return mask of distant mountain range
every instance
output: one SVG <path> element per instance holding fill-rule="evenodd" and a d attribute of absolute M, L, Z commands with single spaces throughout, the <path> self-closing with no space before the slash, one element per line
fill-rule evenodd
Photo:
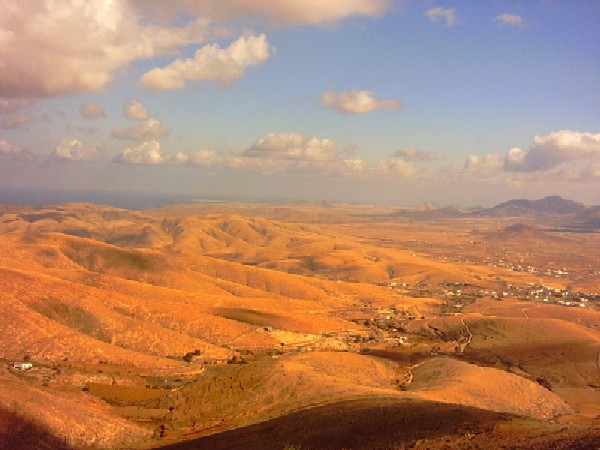
<path fill-rule="evenodd" d="M 600 229 L 600 206 L 587 206 L 581 203 L 558 196 L 548 196 L 539 200 L 513 199 L 490 208 L 478 208 L 462 209 L 455 207 L 449 207 L 433 208 L 428 205 L 417 210 L 407 210 L 399 211 L 393 215 L 427 219 L 437 219 L 457 217 L 519 217 L 558 218 L 557 226 L 583 230 L 590 229 Z"/>
<path fill-rule="evenodd" d="M 578 214 L 586 211 L 587 207 L 580 203 L 570 200 L 564 199 L 559 196 L 549 196 L 542 199 L 536 200 L 516 199 L 505 202 L 488 209 L 483 210 L 476 213 L 477 215 L 490 216 L 512 216 L 526 214 L 557 214 L 561 215 L 568 214 Z"/>

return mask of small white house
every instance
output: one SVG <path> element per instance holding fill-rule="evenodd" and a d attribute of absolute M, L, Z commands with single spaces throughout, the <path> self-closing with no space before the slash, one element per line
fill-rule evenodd
<path fill-rule="evenodd" d="M 33 368 L 33 364 L 30 362 L 15 362 L 11 365 L 14 370 L 18 370 L 22 371 L 29 370 Z"/>

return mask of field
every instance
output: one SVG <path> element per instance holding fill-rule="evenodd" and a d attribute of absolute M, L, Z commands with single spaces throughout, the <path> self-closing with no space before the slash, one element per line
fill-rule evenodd
<path fill-rule="evenodd" d="M 301 203 L 289 205 L 199 203 L 136 211 L 89 204 L 71 204 L 40 207 L 3 206 L 0 218 L 0 448 L 263 449 L 599 448 L 600 408 L 600 233 L 556 225 L 573 217 L 547 214 L 494 215 L 478 214 L 433 215 L 390 207 Z"/>

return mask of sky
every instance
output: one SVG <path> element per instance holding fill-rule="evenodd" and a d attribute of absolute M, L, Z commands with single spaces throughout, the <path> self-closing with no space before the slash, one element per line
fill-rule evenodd
<path fill-rule="evenodd" d="M 514 198 L 539 198 L 553 194 L 590 204 L 600 204 L 600 0 L 482 0 L 478 1 L 394 0 L 0 0 L 0 191 L 4 199 L 19 190 L 50 192 L 103 192 L 133 195 L 174 194 L 192 198 L 282 201 L 320 201 L 406 205 L 430 202 L 442 205 L 489 206 Z"/>

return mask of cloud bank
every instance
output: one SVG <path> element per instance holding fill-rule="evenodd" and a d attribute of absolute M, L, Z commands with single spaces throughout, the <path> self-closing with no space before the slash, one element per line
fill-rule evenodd
<path fill-rule="evenodd" d="M 393 155 L 389 158 L 380 160 L 371 166 L 362 159 L 345 157 L 346 151 L 340 151 L 334 140 L 303 135 L 299 133 L 292 132 L 288 133 L 272 133 L 262 137 L 250 146 L 240 151 L 229 154 L 225 154 L 209 149 L 205 149 L 190 153 L 176 152 L 164 152 L 157 141 L 150 141 L 126 149 L 113 159 L 114 162 L 127 164 L 182 165 L 188 166 L 253 172 L 265 175 L 280 174 L 308 174 L 370 179 L 385 177 L 411 177 L 417 174 L 412 160 L 433 160 L 433 153 L 420 152 L 411 150 L 404 153 L 412 162 Z"/>
<path fill-rule="evenodd" d="M 156 17 L 172 16 L 184 11 L 189 14 L 203 16 L 225 21 L 241 21 L 245 23 L 252 21 L 258 21 L 277 26 L 318 25 L 335 23 L 352 16 L 362 16 L 377 17 L 386 12 L 391 6 L 391 0 L 279 0 L 275 1 L 267 0 L 205 0 L 199 1 L 171 0 L 167 2 L 163 0 L 136 0 L 132 2 L 141 11 L 152 14 Z"/>
<path fill-rule="evenodd" d="M 193 20 L 184 26 L 171 27 L 142 22 L 127 1 L 113 0 L 99 1 L 49 0 L 3 2 L 0 18 L 0 97 L 48 97 L 79 92 L 94 92 L 103 90 L 113 79 L 116 70 L 124 67 L 133 60 L 151 58 L 172 53 L 176 48 L 186 45 L 204 42 L 211 36 L 210 21 L 204 18 Z"/>
<path fill-rule="evenodd" d="M 566 130 L 561 130 L 545 136 L 535 135 L 532 147 L 527 151 L 517 148 L 513 148 L 508 151 L 504 163 L 504 170 L 511 172 L 537 172 L 549 170 L 563 164 L 578 162 L 591 162 L 596 163 L 600 161 L 600 134 L 584 133 Z"/>
<path fill-rule="evenodd" d="M 84 146 L 82 142 L 73 138 L 72 140 L 64 140 L 57 145 L 52 155 L 53 157 L 58 159 L 79 161 L 90 160 L 94 158 L 98 149 L 93 146 Z"/>

